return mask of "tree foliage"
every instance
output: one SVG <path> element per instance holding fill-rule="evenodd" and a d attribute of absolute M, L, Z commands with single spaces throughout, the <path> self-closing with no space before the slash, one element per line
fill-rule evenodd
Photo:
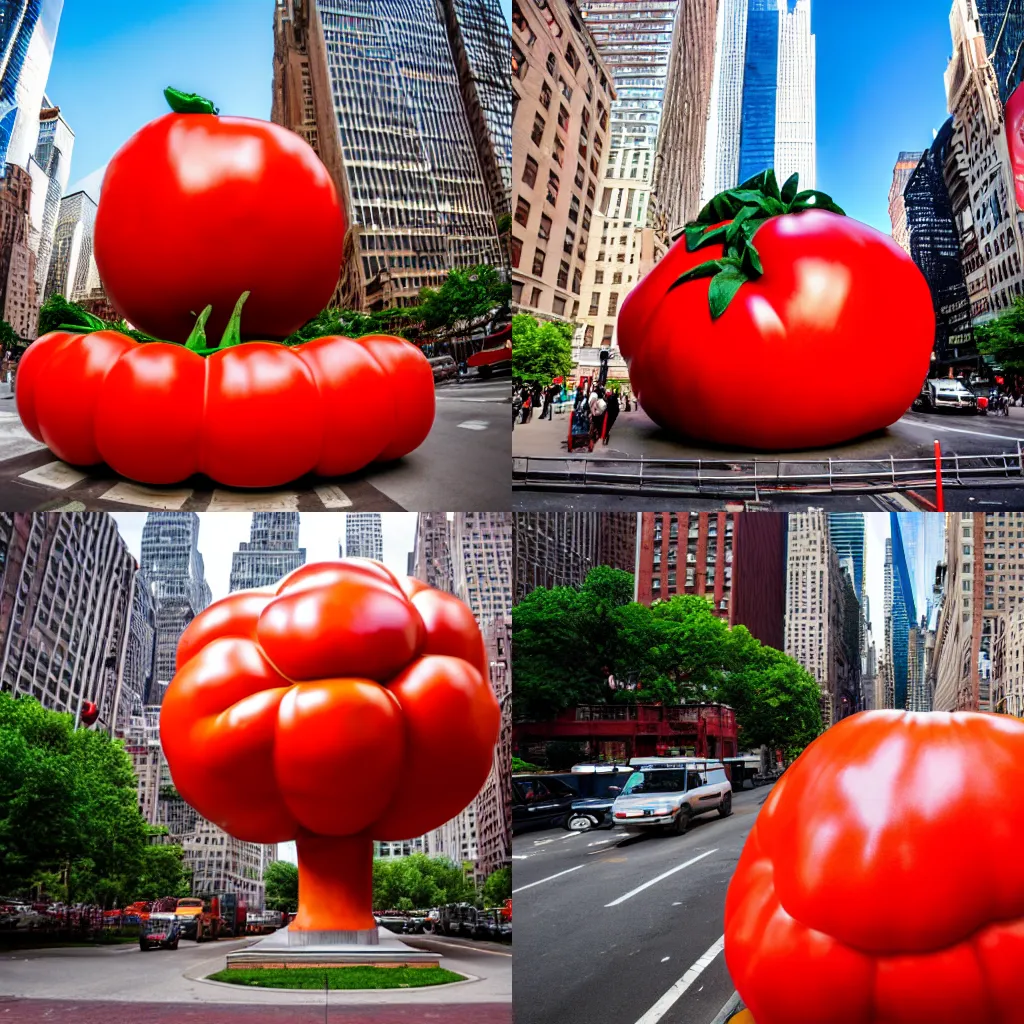
<path fill-rule="evenodd" d="M 995 318 L 974 328 L 975 341 L 980 352 L 991 357 L 1009 373 L 1024 374 L 1024 297 L 1017 297 L 1009 308 Z"/>
<path fill-rule="evenodd" d="M 502 867 L 493 872 L 485 881 L 482 890 L 482 897 L 485 907 L 492 907 L 499 906 L 512 896 L 512 875 L 510 867 Z"/>
<path fill-rule="evenodd" d="M 530 315 L 520 313 L 512 317 L 513 367 L 513 376 L 527 383 L 547 387 L 556 376 L 568 376 L 573 370 L 572 346 L 573 324 L 559 322 L 540 322 Z"/>
<path fill-rule="evenodd" d="M 166 868 L 165 855 L 151 853 L 146 825 L 138 809 L 136 781 L 131 762 L 122 745 L 102 733 L 74 728 L 73 716 L 45 710 L 35 699 L 0 693 L 0 893 L 27 894 L 38 884 L 53 886 L 50 896 L 111 906 L 136 899 L 140 884 Z"/>
<path fill-rule="evenodd" d="M 10 323 L 4 319 L 0 319 L 0 353 L 9 350 L 15 349 L 22 342 Z"/>
<path fill-rule="evenodd" d="M 298 867 L 291 862 L 278 860 L 268 864 L 264 871 L 263 879 L 265 886 L 265 906 L 270 910 L 288 912 L 296 912 L 298 907 Z"/>
<path fill-rule="evenodd" d="M 715 614 L 708 599 L 697 595 L 678 595 L 648 607 L 632 601 L 632 576 L 604 566 L 590 571 L 581 587 L 536 588 L 513 608 L 514 713 L 520 721 L 543 720 L 577 704 L 611 702 L 669 704 L 705 701 L 725 702 L 736 709 L 742 744 L 750 748 L 764 743 L 792 754 L 806 746 L 821 730 L 818 682 L 793 659 L 760 643 L 743 625 L 732 628 Z M 609 675 L 618 682 L 614 691 L 609 684 Z"/>
<path fill-rule="evenodd" d="M 375 859 L 373 865 L 373 906 L 375 910 L 399 909 L 404 910 L 427 909 L 449 903 L 476 900 L 477 895 L 474 887 L 466 878 L 461 867 L 444 858 L 433 858 L 420 854 L 410 856 L 385 859 Z"/>

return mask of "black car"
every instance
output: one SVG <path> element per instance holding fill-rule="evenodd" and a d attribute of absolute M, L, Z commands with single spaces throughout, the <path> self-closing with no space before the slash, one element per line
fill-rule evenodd
<path fill-rule="evenodd" d="M 139 943 L 141 951 L 147 951 L 153 947 L 172 949 L 177 949 L 181 932 L 179 922 L 174 914 L 164 913 L 150 914 L 150 918 L 139 925 Z"/>
<path fill-rule="evenodd" d="M 600 827 L 611 827 L 615 824 L 611 814 L 612 805 L 634 769 L 627 765 L 605 764 L 580 764 L 573 767 L 571 780 L 580 795 L 572 804 L 571 811 L 565 822 L 565 827 L 571 831 L 584 831 Z"/>
<path fill-rule="evenodd" d="M 512 777 L 512 832 L 517 833 L 533 828 L 557 827 L 564 824 L 572 808 L 573 801 L 578 799 L 578 793 L 560 780 L 551 776 L 518 774 Z"/>

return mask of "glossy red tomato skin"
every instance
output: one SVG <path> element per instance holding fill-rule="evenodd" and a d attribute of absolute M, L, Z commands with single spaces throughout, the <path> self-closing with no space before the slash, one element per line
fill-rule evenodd
<path fill-rule="evenodd" d="M 239 295 L 249 290 L 244 322 L 256 337 L 279 338 L 289 335 L 328 304 L 338 282 L 346 224 L 336 190 L 324 165 L 304 139 L 280 125 L 242 117 L 170 113 L 144 126 L 113 156 L 105 172 L 94 232 L 94 256 L 108 296 L 119 313 L 140 330 L 168 341 L 185 342 L 201 309 L 214 306 L 207 328 L 209 338 L 220 338 Z"/>
<path fill-rule="evenodd" d="M 419 350 L 398 338 L 377 337 L 372 348 L 342 337 L 329 337 L 292 347 L 268 343 L 248 343 L 221 349 L 205 358 L 180 346 L 157 342 L 141 344 L 115 331 L 83 335 L 54 333 L 38 339 L 22 357 L 16 400 L 26 428 L 60 457 L 78 466 L 105 462 L 122 475 L 146 484 L 170 484 L 201 471 L 219 483 L 241 487 L 267 487 L 283 485 L 309 472 L 340 474 L 360 470 L 385 449 L 404 455 L 423 429 L 423 409 L 433 410 L 433 380 L 428 361 Z M 392 400 L 393 389 L 404 397 L 398 406 Z"/>
<path fill-rule="evenodd" d="M 153 484 L 174 484 L 199 472 L 202 441 L 206 364 L 204 358 L 180 346 L 161 344 L 148 344 L 131 347 L 110 369 L 101 386 L 95 421 L 95 437 L 98 450 L 104 462 L 117 468 L 123 476 Z"/>
<path fill-rule="evenodd" d="M 377 454 L 376 461 L 390 461 L 404 456 L 419 446 L 427 437 L 434 419 L 435 401 L 432 370 L 418 349 L 409 342 L 389 336 L 371 335 L 356 339 L 381 365 L 390 384 L 389 395 L 394 411 L 394 421 L 398 426 L 391 441 Z"/>
<path fill-rule="evenodd" d="M 475 621 L 450 612 L 441 625 L 436 614 L 424 622 L 406 593 L 406 583 L 375 562 L 341 560 L 308 566 L 286 578 L 276 591 L 237 592 L 199 613 L 181 637 L 176 675 L 165 694 L 161 717 L 161 737 L 176 786 L 209 819 L 250 840 L 273 842 L 315 834 L 375 838 L 415 836 L 441 824 L 467 805 L 487 779 L 501 714 L 487 680 L 471 662 L 454 655 L 420 655 L 421 650 L 440 646 L 474 652 L 483 641 Z M 359 659 L 380 678 L 330 675 Z M 340 779 L 370 769 L 374 785 L 342 785 Z M 423 785 L 439 769 L 449 780 L 445 787 Z M 319 670 L 330 674 L 304 679 L 293 676 Z"/>
<path fill-rule="evenodd" d="M 213 353 L 207 359 L 207 378 L 201 470 L 211 478 L 231 486 L 262 487 L 297 478 L 314 469 L 324 442 L 323 403 L 310 369 L 288 348 L 273 344 L 249 343 Z"/>
<path fill-rule="evenodd" d="M 367 410 L 390 407 L 394 404 L 389 392 L 389 379 L 380 361 L 356 341 L 338 336 L 313 339 L 295 350 L 328 395 L 346 393 L 359 396 L 359 401 L 329 401 L 324 403 L 324 427 L 325 439 L 322 456 L 314 471 L 321 476 L 338 476 L 353 472 L 375 460 L 383 449 L 386 441 L 378 428 L 376 416 L 367 415 Z"/>
<path fill-rule="evenodd" d="M 54 349 L 46 365 L 45 375 L 39 374 L 35 382 L 34 410 L 43 442 L 60 458 L 73 465 L 92 465 L 103 461 L 95 440 L 94 426 L 104 379 L 117 360 L 135 344 L 132 339 L 113 331 L 99 331 L 72 340 Z"/>
<path fill-rule="evenodd" d="M 968 870 L 950 837 L 968 816 L 977 825 L 971 837 L 997 865 L 1024 839 L 1024 798 L 1011 780 L 1024 757 L 1024 723 L 1003 715 L 882 712 L 854 715 L 828 730 L 790 767 L 767 800 L 747 841 L 727 893 L 725 954 L 733 981 L 759 1024 L 807 1024 L 824 1020 L 855 1024 L 910 1020 L 950 1024 L 971 1020 L 1021 1021 L 1024 984 L 1019 968 L 1024 947 L 1024 881 L 1017 872 Z"/>
<path fill-rule="evenodd" d="M 682 238 L 625 299 L 619 318 L 618 344 L 628 363 L 631 383 L 648 415 L 667 430 L 691 438 L 737 448 L 789 451 L 837 444 L 888 426 L 907 411 L 927 374 L 934 340 L 934 312 L 926 280 L 906 253 L 887 236 L 852 219 L 824 211 L 809 211 L 769 219 L 753 236 L 765 273 L 758 280 L 743 284 L 722 316 L 712 322 L 706 278 L 669 289 L 685 270 L 723 254 L 721 245 L 687 252 Z M 859 373 L 870 366 L 870 386 Z"/>

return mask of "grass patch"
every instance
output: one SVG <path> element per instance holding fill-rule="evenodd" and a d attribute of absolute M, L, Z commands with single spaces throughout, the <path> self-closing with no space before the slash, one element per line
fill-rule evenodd
<path fill-rule="evenodd" d="M 355 966 L 335 968 L 226 969 L 209 976 L 210 980 L 255 987 L 323 990 L 326 982 L 330 989 L 397 989 L 440 985 L 464 980 L 463 975 L 438 967 L 390 967 Z"/>

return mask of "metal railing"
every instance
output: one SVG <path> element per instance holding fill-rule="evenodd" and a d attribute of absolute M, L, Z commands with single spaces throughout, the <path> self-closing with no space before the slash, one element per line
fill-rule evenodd
<path fill-rule="evenodd" d="M 728 459 L 630 459 L 583 456 L 548 457 L 513 456 L 513 487 L 519 489 L 584 490 L 656 495 L 701 494 L 757 498 L 775 492 L 818 493 L 893 491 L 935 486 L 937 461 L 933 456 L 906 458 L 842 459 L 831 458 L 794 460 L 766 458 Z M 943 455 L 940 461 L 945 486 L 964 486 L 1008 480 L 1024 480 L 1024 449 L 1019 441 L 1015 451 L 991 454 Z"/>

